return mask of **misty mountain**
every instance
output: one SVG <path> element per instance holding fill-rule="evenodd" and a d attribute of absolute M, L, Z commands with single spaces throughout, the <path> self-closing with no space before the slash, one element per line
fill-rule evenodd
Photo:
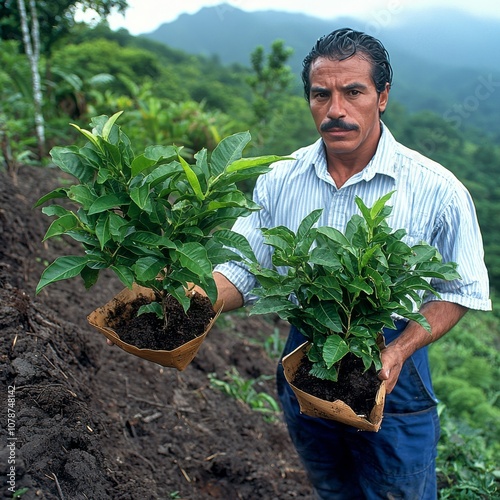
<path fill-rule="evenodd" d="M 392 92 L 393 98 L 401 102 L 411 111 L 430 108 L 456 125 L 468 124 L 486 131 L 500 113 L 500 67 L 496 53 L 500 45 L 500 20 L 481 18 L 457 10 L 441 9 L 412 10 L 393 14 L 382 10 L 367 21 L 343 17 L 328 20 L 302 14 L 273 11 L 246 12 L 225 3 L 214 7 L 205 7 L 195 14 L 184 14 L 174 21 L 162 25 L 154 31 L 143 36 L 189 53 L 216 57 L 223 63 L 250 66 L 250 53 L 260 44 L 268 50 L 274 40 L 281 39 L 295 51 L 289 62 L 294 73 L 299 77 L 302 60 L 319 37 L 337 28 L 350 27 L 364 31 L 380 39 L 389 51 L 395 75 Z"/>
<path fill-rule="evenodd" d="M 257 45 L 270 46 L 275 39 L 282 39 L 295 51 L 290 65 L 296 70 L 300 69 L 301 62 L 318 37 L 340 27 L 350 27 L 364 31 L 381 39 L 391 54 L 395 54 L 396 59 L 411 55 L 423 60 L 449 66 L 457 66 L 481 69 L 493 67 L 500 70 L 498 61 L 492 50 L 500 48 L 500 20 L 478 17 L 453 9 L 432 9 L 405 11 L 392 14 L 382 11 L 366 21 L 347 17 L 341 17 L 328 20 L 301 14 L 270 10 L 266 11 L 248 12 L 226 4 L 213 7 L 206 7 L 194 14 L 183 14 L 175 21 L 163 24 L 154 31 L 143 35 L 189 53 L 209 55 L 216 54 L 223 63 L 234 63 L 249 64 L 249 55 Z"/>

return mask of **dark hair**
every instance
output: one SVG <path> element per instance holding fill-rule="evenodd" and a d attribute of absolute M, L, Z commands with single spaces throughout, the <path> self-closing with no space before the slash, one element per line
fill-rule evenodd
<path fill-rule="evenodd" d="M 362 32 L 356 31 L 349 28 L 342 28 L 335 31 L 318 39 L 316 43 L 309 53 L 304 59 L 303 63 L 302 78 L 304 86 L 305 97 L 309 102 L 310 96 L 310 68 L 313 61 L 320 57 L 325 57 L 334 60 L 344 60 L 353 56 L 358 52 L 366 55 L 372 64 L 372 78 L 378 93 L 384 92 L 387 82 L 391 86 L 393 74 L 388 52 L 379 40 Z"/>

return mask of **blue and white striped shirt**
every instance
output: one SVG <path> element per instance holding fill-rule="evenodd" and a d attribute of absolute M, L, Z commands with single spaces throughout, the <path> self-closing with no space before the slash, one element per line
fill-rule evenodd
<path fill-rule="evenodd" d="M 263 208 L 236 222 L 233 229 L 247 237 L 262 267 L 271 267 L 272 248 L 264 244 L 260 229 L 283 225 L 295 232 L 303 218 L 315 209 L 324 208 L 317 225 L 334 227 L 343 232 L 352 215 L 360 212 L 354 200 L 357 194 L 369 208 L 378 198 L 391 191 L 396 190 L 389 202 L 394 207 L 387 223 L 393 230 L 404 228 L 407 232 L 404 241 L 411 246 L 424 241 L 436 247 L 441 254 L 444 262 L 456 261 L 461 279 L 448 282 L 438 280 L 432 283 L 443 300 L 453 302 L 472 309 L 490 310 L 488 273 L 485 266 L 482 239 L 472 199 L 463 184 L 449 171 L 437 163 L 398 143 L 382 123 L 382 134 L 375 154 L 364 170 L 352 176 L 339 190 L 328 172 L 322 139 L 291 154 L 297 159 L 277 162 L 270 172 L 258 178 L 254 192 L 254 201 Z M 256 300 L 250 292 L 258 283 L 242 264 L 230 262 L 216 267 L 216 271 L 226 276 L 242 294 L 245 304 L 250 304 Z M 434 296 L 425 300 L 437 300 Z"/>

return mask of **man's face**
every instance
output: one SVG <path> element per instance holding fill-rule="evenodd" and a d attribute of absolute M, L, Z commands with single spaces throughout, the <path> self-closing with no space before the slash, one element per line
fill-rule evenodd
<path fill-rule="evenodd" d="M 326 146 L 328 157 L 351 158 L 364 154 L 373 155 L 380 135 L 379 117 L 387 105 L 389 86 L 379 96 L 371 76 L 372 64 L 362 55 L 356 54 L 348 59 L 341 61 L 321 57 L 312 62 L 310 72 L 310 108 L 316 126 Z"/>

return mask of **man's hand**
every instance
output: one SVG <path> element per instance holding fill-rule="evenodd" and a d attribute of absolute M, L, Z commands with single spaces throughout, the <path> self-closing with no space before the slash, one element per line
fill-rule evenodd
<path fill-rule="evenodd" d="M 382 368 L 380 371 L 378 376 L 380 380 L 386 380 L 386 391 L 388 395 L 391 392 L 396 384 L 405 361 L 406 360 L 397 346 L 390 345 L 381 351 Z"/>
<path fill-rule="evenodd" d="M 386 390 L 388 394 L 394 389 L 400 374 L 404 362 L 417 350 L 439 339 L 451 329 L 467 313 L 467 308 L 457 304 L 445 301 L 432 301 L 423 305 L 420 311 L 426 318 L 431 327 L 432 334 L 430 333 L 417 323 L 413 321 L 409 322 L 404 331 L 381 352 L 382 368 L 378 375 L 379 379 L 386 381 Z"/>

